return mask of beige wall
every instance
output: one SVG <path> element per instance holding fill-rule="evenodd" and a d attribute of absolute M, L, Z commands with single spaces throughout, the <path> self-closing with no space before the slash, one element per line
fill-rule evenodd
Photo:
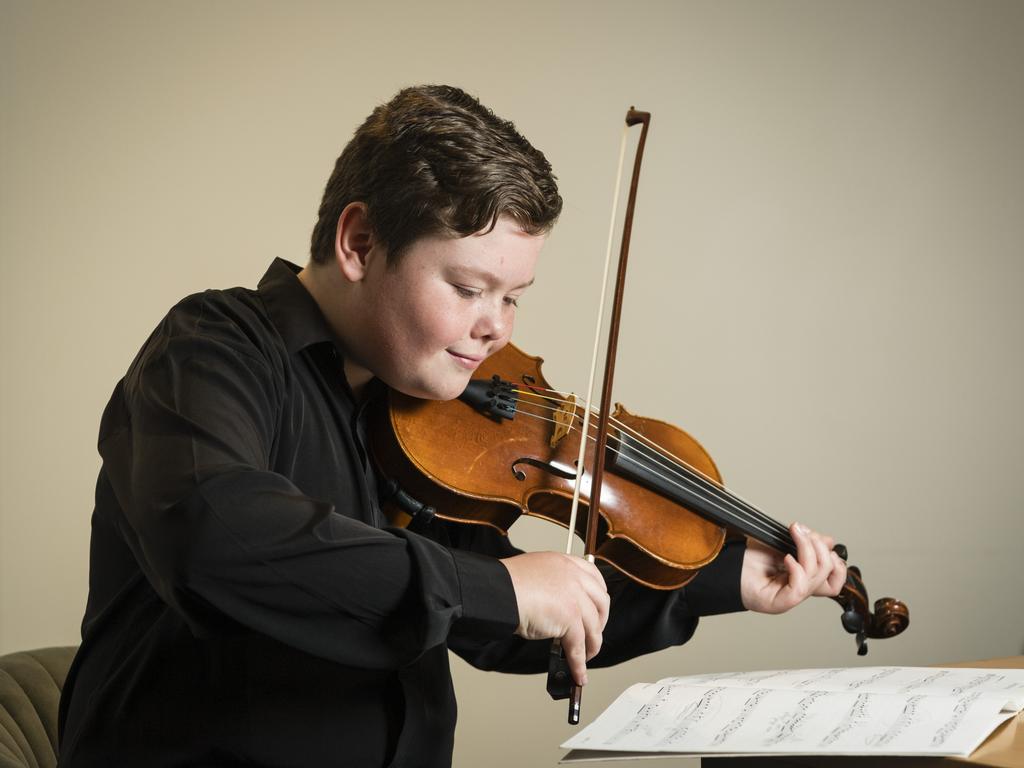
<path fill-rule="evenodd" d="M 546 358 L 548 379 L 563 389 L 582 387 L 614 170 L 621 116 L 630 103 L 654 112 L 634 238 L 616 396 L 632 410 L 682 424 L 706 444 L 731 486 L 782 520 L 801 519 L 844 540 L 875 596 L 892 593 L 910 604 L 914 622 L 904 638 L 874 644 L 866 662 L 919 664 L 1024 653 L 1021 501 L 1024 286 L 1024 4 L 1017 2 L 671 2 L 197 3 L 22 3 L 0 0 L 0 324 L 0 651 L 75 642 L 86 595 L 88 537 L 98 418 L 112 387 L 153 325 L 178 297 L 209 286 L 253 285 L 275 255 L 302 261 L 320 193 L 334 159 L 358 121 L 403 84 L 434 81 L 459 83 L 515 122 L 549 156 L 560 178 L 567 207 L 520 314 L 517 343 Z M 707 621 L 690 645 L 593 675 L 583 703 L 589 719 L 630 682 L 701 670 L 860 663 L 831 603 L 820 600 L 783 617 L 731 616 Z M 456 664 L 462 711 L 456 765 L 553 766 L 568 728 L 538 679 L 485 675 Z M 559 547 L 546 527 L 527 523 L 516 538 L 525 547 Z M 513 739 L 504 725 L 515 706 Z"/>

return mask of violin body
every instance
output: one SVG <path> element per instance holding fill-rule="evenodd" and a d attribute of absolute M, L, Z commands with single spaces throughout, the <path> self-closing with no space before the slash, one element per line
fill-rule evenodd
<path fill-rule="evenodd" d="M 435 508 L 438 518 L 492 526 L 505 533 L 522 514 L 538 517 L 568 528 L 581 435 L 579 428 L 559 428 L 581 420 L 581 408 L 551 390 L 541 372 L 542 358 L 529 356 L 510 343 L 482 364 L 474 377 L 478 380 L 497 376 L 521 389 L 517 412 L 512 419 L 492 420 L 462 400 L 424 401 L 391 391 L 387 422 L 373 432 L 382 436 L 373 447 L 383 466 L 389 467 L 407 493 Z M 726 529 L 687 511 L 671 499 L 619 475 L 606 473 L 601 495 L 598 546 L 593 554 L 642 584 L 658 589 L 673 589 L 682 586 L 717 556 L 725 541 Z M 612 418 L 715 481 L 722 482 L 716 465 L 699 443 L 684 431 L 666 422 L 635 416 L 618 404 Z M 589 509 L 589 470 L 595 463 L 593 440 L 587 448 L 580 506 Z M 583 537 L 587 515 L 580 513 L 576 533 Z M 393 522 L 408 522 L 401 512 Z"/>

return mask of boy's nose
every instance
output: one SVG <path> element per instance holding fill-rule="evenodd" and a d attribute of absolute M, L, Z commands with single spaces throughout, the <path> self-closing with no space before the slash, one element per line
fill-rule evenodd
<path fill-rule="evenodd" d="M 478 319 L 475 328 L 475 334 L 478 338 L 495 339 L 503 338 L 508 331 L 509 322 L 503 313 L 503 305 L 499 307 L 488 306 L 481 314 Z"/>

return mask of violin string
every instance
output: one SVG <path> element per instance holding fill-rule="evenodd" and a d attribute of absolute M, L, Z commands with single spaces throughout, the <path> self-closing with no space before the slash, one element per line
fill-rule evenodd
<path fill-rule="evenodd" d="M 704 496 L 704 500 L 713 504 L 721 510 L 723 503 L 729 507 L 736 522 L 745 522 L 766 536 L 770 536 L 773 542 L 785 544 L 791 540 L 787 529 L 765 515 L 755 508 L 752 512 L 739 502 L 735 496 L 702 473 L 679 465 L 678 468 L 670 468 L 677 482 Z M 640 447 L 639 452 L 647 457 L 648 461 L 661 466 L 667 466 L 658 459 L 659 454 L 646 447 Z M 787 551 L 785 546 L 781 546 L 782 550 Z"/>
<path fill-rule="evenodd" d="M 671 472 L 678 473 L 692 473 L 702 484 L 706 483 L 716 491 L 724 492 L 728 500 L 743 503 L 750 507 L 750 511 L 757 513 L 764 517 L 767 524 L 775 522 L 751 505 L 720 486 L 701 472 L 648 438 L 612 416 L 611 420 L 621 430 L 631 433 L 636 439 L 645 443 L 650 447 L 644 455 L 647 460 L 656 464 Z M 557 411 L 562 409 L 556 407 L 537 404 L 532 404 L 536 407 L 544 410 Z M 620 438 L 611 435 L 611 439 L 623 442 Z M 572 422 L 578 417 L 574 414 L 569 417 Z M 558 419 L 544 419 L 556 423 Z M 675 466 L 669 463 L 674 460 Z M 590 440 L 597 439 L 591 436 Z"/>
<path fill-rule="evenodd" d="M 725 507 L 718 503 L 718 499 L 709 497 L 706 493 L 706 489 L 701 483 L 694 488 L 693 476 L 689 477 L 675 473 L 681 480 L 673 478 L 655 470 L 647 468 L 658 478 L 671 485 L 682 488 L 687 488 L 703 498 L 709 505 L 716 509 L 723 520 L 728 523 L 738 523 L 747 522 L 749 529 L 754 532 L 755 537 L 783 552 L 792 551 L 793 545 L 792 538 L 788 536 L 788 532 L 783 529 L 783 535 L 765 526 L 759 521 L 750 519 L 742 511 L 738 513 Z M 552 419 L 524 412 L 524 415 L 548 422 L 555 423 Z M 621 454 L 619 449 L 609 446 L 608 450 L 614 453 Z M 590 436 L 589 441 L 596 442 L 596 438 Z"/>
<path fill-rule="evenodd" d="M 792 541 L 787 528 L 738 495 L 720 485 L 705 474 L 622 422 L 612 417 L 613 421 L 619 429 L 629 433 L 636 439 L 647 445 L 648 449 L 644 454 L 648 461 L 654 462 L 673 474 L 690 475 L 707 492 L 740 509 L 739 516 L 752 522 L 754 517 L 762 522 L 760 528 L 772 529 L 784 541 Z M 541 406 L 536 407 L 559 410 L 550 406 Z M 549 389 L 541 391 L 557 392 Z M 546 399 L 558 401 L 554 397 Z M 621 442 L 621 438 L 611 437 Z"/>
<path fill-rule="evenodd" d="M 754 530 L 759 532 L 759 538 L 764 542 L 782 551 L 790 551 L 793 545 L 786 529 L 777 523 L 773 526 L 766 526 L 763 521 L 751 518 L 745 511 L 731 510 L 719 502 L 732 502 L 728 494 L 709 494 L 708 479 L 695 470 L 681 472 L 654 459 L 654 462 L 677 477 L 672 477 L 652 469 L 652 473 L 665 482 L 676 487 L 688 488 L 714 507 L 727 522 L 745 522 Z M 552 423 L 558 423 L 553 419 L 526 411 L 519 411 L 525 416 Z M 610 451 L 621 455 L 622 451 L 617 448 L 609 446 Z M 711 483 L 710 489 L 721 490 L 720 486 Z M 588 440 L 596 443 L 596 438 L 590 434 Z"/>
<path fill-rule="evenodd" d="M 653 453 L 645 454 L 647 459 L 663 466 L 668 470 L 695 473 L 702 482 L 708 483 L 713 492 L 720 492 L 731 501 L 746 508 L 746 512 L 762 519 L 765 525 L 777 528 L 781 535 L 785 536 L 789 531 L 782 525 L 761 511 L 754 505 L 733 492 L 725 488 L 694 467 L 665 449 L 646 436 L 638 432 L 612 416 L 612 420 L 618 428 L 630 434 L 636 439 L 646 444 Z M 550 406 L 537 406 L 544 408 L 559 410 Z M 676 466 L 672 467 L 667 461 L 674 461 Z M 557 390 L 543 390 L 552 392 Z M 552 400 L 556 398 L 546 398 Z"/>

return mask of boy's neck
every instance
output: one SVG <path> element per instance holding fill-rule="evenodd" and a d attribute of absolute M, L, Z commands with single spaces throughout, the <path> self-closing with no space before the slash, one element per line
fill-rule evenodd
<path fill-rule="evenodd" d="M 310 294 L 318 306 L 335 338 L 343 357 L 343 371 L 356 402 L 361 402 L 366 394 L 367 385 L 374 378 L 373 373 L 352 360 L 344 336 L 346 330 L 350 328 L 351 320 L 344 316 L 344 307 L 348 306 L 342 298 L 344 287 L 339 280 L 332 280 L 332 271 L 309 262 L 298 274 L 298 279 Z"/>

